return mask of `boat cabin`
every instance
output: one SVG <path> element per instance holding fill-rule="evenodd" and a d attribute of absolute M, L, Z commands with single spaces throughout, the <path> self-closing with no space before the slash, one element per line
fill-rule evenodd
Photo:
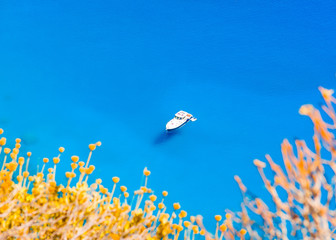
<path fill-rule="evenodd" d="M 183 111 L 179 111 L 179 112 L 175 114 L 175 119 L 179 120 L 183 120 L 187 115 L 187 113 Z"/>

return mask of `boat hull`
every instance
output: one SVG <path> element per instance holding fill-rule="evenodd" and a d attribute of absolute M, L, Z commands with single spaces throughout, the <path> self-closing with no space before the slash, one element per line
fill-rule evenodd
<path fill-rule="evenodd" d="M 172 128 L 167 128 L 166 126 L 166 131 L 171 131 L 176 130 L 180 128 L 186 124 L 190 119 L 187 120 L 182 124 L 176 127 Z"/>

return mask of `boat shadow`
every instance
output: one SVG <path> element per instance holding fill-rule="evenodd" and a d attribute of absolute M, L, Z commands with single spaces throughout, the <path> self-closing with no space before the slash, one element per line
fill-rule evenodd
<path fill-rule="evenodd" d="M 174 137 L 175 136 L 180 134 L 180 131 L 176 130 L 172 131 L 168 131 L 160 132 L 160 134 L 156 137 L 154 141 L 154 145 L 157 145 L 162 144 L 168 141 Z"/>

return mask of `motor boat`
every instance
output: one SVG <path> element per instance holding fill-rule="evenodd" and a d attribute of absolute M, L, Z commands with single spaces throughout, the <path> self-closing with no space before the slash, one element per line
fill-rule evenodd
<path fill-rule="evenodd" d="M 180 111 L 176 113 L 174 118 L 169 121 L 166 125 L 166 130 L 169 131 L 177 129 L 185 125 L 187 122 L 191 121 L 195 121 L 198 119 L 194 117 L 191 114 L 181 110 L 182 111 Z"/>

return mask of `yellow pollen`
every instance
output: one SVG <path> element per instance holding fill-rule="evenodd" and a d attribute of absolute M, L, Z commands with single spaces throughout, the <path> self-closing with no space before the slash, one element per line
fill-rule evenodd
<path fill-rule="evenodd" d="M 72 156 L 71 159 L 73 162 L 77 162 L 79 159 L 79 157 L 77 156 Z"/>
<path fill-rule="evenodd" d="M 114 183 L 118 183 L 120 181 L 119 177 L 113 177 L 112 180 Z"/>
<path fill-rule="evenodd" d="M 149 197 L 152 202 L 155 202 L 157 198 L 155 195 L 152 195 Z"/>
<path fill-rule="evenodd" d="M 19 175 L 18 177 L 17 175 L 17 180 L 18 182 L 22 182 L 23 178 L 23 176 Z"/>
<path fill-rule="evenodd" d="M 188 221 L 184 221 L 184 226 L 187 228 L 192 224 Z"/>
<path fill-rule="evenodd" d="M 3 146 L 6 144 L 6 138 L 4 137 L 3 136 L 0 140 L 0 145 Z"/>
<path fill-rule="evenodd" d="M 77 164 L 73 162 L 72 164 L 71 162 L 71 168 L 74 169 L 75 169 L 79 166 Z"/>
<path fill-rule="evenodd" d="M 182 210 L 179 215 L 180 218 L 185 218 L 187 216 L 187 212 L 183 210 Z"/>
<path fill-rule="evenodd" d="M 190 220 L 193 224 L 196 220 L 196 217 L 192 216 L 190 216 Z"/>
<path fill-rule="evenodd" d="M 19 165 L 23 165 L 24 163 L 24 157 L 19 157 L 18 161 Z"/>
<path fill-rule="evenodd" d="M 221 224 L 219 228 L 221 232 L 225 232 L 227 229 L 227 228 L 226 224 L 222 224 L 222 226 Z"/>
<path fill-rule="evenodd" d="M 159 209 L 163 209 L 165 206 L 163 203 L 159 203 L 158 206 Z"/>
<path fill-rule="evenodd" d="M 40 172 L 39 174 L 38 172 L 36 176 L 39 178 L 43 178 L 44 174 Z"/>
<path fill-rule="evenodd" d="M 94 144 L 89 144 L 89 149 L 92 151 L 96 149 L 96 145 Z"/>
<path fill-rule="evenodd" d="M 4 152 L 5 154 L 9 154 L 11 150 L 10 148 L 4 148 Z"/>
<path fill-rule="evenodd" d="M 60 158 L 56 157 L 54 157 L 53 160 L 54 164 L 58 164 L 60 162 Z"/>
<path fill-rule="evenodd" d="M 179 203 L 174 203 L 173 206 L 174 209 L 177 210 L 181 208 L 179 207 L 181 207 Z"/>
<path fill-rule="evenodd" d="M 215 219 L 217 222 L 221 221 L 222 217 L 221 215 L 215 215 Z"/>
<path fill-rule="evenodd" d="M 108 190 L 107 188 L 101 188 L 100 190 L 102 194 L 107 194 Z"/>
<path fill-rule="evenodd" d="M 16 148 L 14 148 L 13 151 L 13 153 L 17 155 L 19 152 L 20 151 Z"/>
<path fill-rule="evenodd" d="M 93 169 L 87 168 L 86 168 L 85 172 L 88 176 L 89 175 L 93 172 Z"/>
<path fill-rule="evenodd" d="M 199 230 L 198 226 L 194 225 L 193 227 L 192 225 L 192 229 L 196 234 L 200 231 Z"/>
<path fill-rule="evenodd" d="M 143 172 L 145 176 L 149 176 L 151 172 L 146 168 L 145 168 Z"/>
<path fill-rule="evenodd" d="M 17 163 L 12 161 L 13 162 L 11 162 L 7 164 L 6 165 L 7 169 L 11 172 L 14 172 L 16 169 L 18 164 Z"/>
<path fill-rule="evenodd" d="M 240 233 L 243 237 L 247 232 L 245 229 L 241 229 L 240 232 Z"/>

